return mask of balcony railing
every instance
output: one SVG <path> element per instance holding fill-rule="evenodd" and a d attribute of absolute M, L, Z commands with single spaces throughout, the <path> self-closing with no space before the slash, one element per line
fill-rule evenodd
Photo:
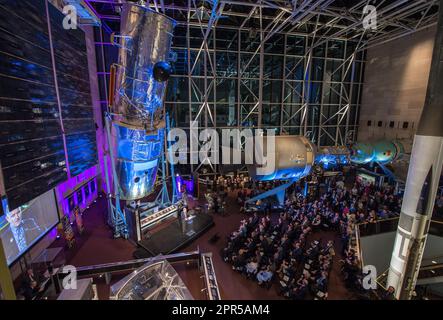
<path fill-rule="evenodd" d="M 360 238 L 364 236 L 368 236 L 390 232 L 395 232 L 397 229 L 399 217 L 391 218 L 377 221 L 374 223 L 365 223 L 357 224 L 355 229 L 356 243 L 356 251 L 358 254 L 360 259 L 361 267 L 364 265 L 360 242 Z M 429 258 L 423 259 L 421 265 L 418 279 L 432 278 L 434 277 L 443 276 L 443 255 Z M 443 222 L 441 221 L 431 220 L 429 231 L 429 234 L 441 237 L 443 237 Z M 387 281 L 389 269 L 387 269 L 377 277 L 378 288 L 385 290 L 387 289 Z"/>

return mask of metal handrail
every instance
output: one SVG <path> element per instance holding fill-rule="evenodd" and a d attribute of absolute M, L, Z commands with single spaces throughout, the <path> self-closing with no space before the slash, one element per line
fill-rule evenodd
<path fill-rule="evenodd" d="M 360 239 L 360 231 L 359 226 L 357 226 L 355 227 L 356 247 L 357 245 L 356 251 L 358 255 L 358 259 L 360 263 L 360 268 L 362 269 L 364 265 L 363 260 L 363 255 L 361 250 Z"/>
<path fill-rule="evenodd" d="M 160 260 L 166 260 L 171 263 L 178 262 L 182 262 L 192 260 L 198 260 L 200 257 L 200 250 L 198 249 L 195 251 L 184 253 L 180 253 L 165 255 L 161 255 L 153 257 L 141 259 L 137 259 L 121 262 L 110 263 L 88 266 L 81 267 L 77 268 L 77 277 L 83 277 L 97 275 L 106 273 L 110 274 L 118 272 L 126 271 L 135 269 L 145 264 L 150 262 L 154 262 Z"/>
<path fill-rule="evenodd" d="M 385 282 L 387 278 L 389 272 L 389 268 L 382 273 L 382 274 L 377 277 L 376 281 L 378 286 L 380 286 L 382 289 L 387 290 L 387 287 Z M 420 267 L 420 271 L 424 271 L 428 270 L 439 269 L 443 268 L 443 263 L 441 264 L 435 264 L 427 266 L 422 266 Z"/>
<path fill-rule="evenodd" d="M 388 268 L 387 270 L 383 272 L 381 276 L 379 276 L 376 280 L 377 286 L 385 291 L 387 290 L 387 278 L 389 270 Z"/>
<path fill-rule="evenodd" d="M 439 263 L 441 264 L 427 265 L 429 266 L 422 266 L 420 269 L 420 271 L 432 270 L 437 269 L 442 269 L 443 267 L 443 263 Z"/>
<path fill-rule="evenodd" d="M 361 263 L 361 268 L 364 266 L 363 261 L 363 256 L 361 251 L 360 238 L 360 226 L 369 224 L 368 222 L 364 222 L 356 224 L 356 229 L 355 234 L 357 238 L 356 241 L 357 246 L 356 250 L 361 257 L 360 261 Z M 388 290 L 383 280 L 386 280 L 389 271 L 388 267 L 381 275 L 377 277 L 376 281 L 379 286 L 385 290 Z M 438 268 L 442 268 L 443 263 L 436 264 L 426 265 L 420 267 L 420 270 L 429 270 Z M 424 259 L 421 261 L 434 261 L 443 258 L 442 254 L 441 256 L 436 256 Z M 388 221 L 398 220 L 400 217 L 396 217 L 392 218 L 389 218 L 378 221 L 374 223 L 382 223 Z M 441 221 L 431 220 L 431 223 L 443 224 Z"/>
<path fill-rule="evenodd" d="M 388 221 L 394 220 L 398 220 L 400 218 L 398 217 L 394 217 L 392 218 L 380 219 L 375 222 L 376 223 L 365 222 L 357 223 L 356 225 L 358 226 L 372 224 L 382 223 Z"/>
<path fill-rule="evenodd" d="M 360 264 L 360 268 L 362 269 L 364 265 L 363 259 L 363 255 L 361 250 L 360 239 L 360 226 L 370 224 L 369 222 L 364 222 L 360 223 L 356 223 L 355 226 L 355 234 L 356 246 L 355 251 L 357 252 Z M 389 218 L 377 221 L 376 223 L 380 223 L 381 222 L 394 220 L 399 219 L 399 217 L 395 217 L 393 218 Z"/>

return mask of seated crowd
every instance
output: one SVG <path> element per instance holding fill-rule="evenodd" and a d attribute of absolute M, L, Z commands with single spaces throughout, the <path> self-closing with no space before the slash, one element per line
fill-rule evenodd
<path fill-rule="evenodd" d="M 307 244 L 307 238 L 310 233 L 322 230 L 334 230 L 341 234 L 343 252 L 342 269 L 347 287 L 359 290 L 361 287 L 361 275 L 359 257 L 353 240 L 356 224 L 367 223 L 374 223 L 378 220 L 398 216 L 401 205 L 401 198 L 394 194 L 393 188 L 389 187 L 377 188 L 372 185 L 362 185 L 355 181 L 353 188 L 347 188 L 341 179 L 327 178 L 323 193 L 313 199 L 308 199 L 301 194 L 301 188 L 296 186 L 287 190 L 287 199 L 282 213 L 275 219 L 271 219 L 270 211 L 266 210 L 264 216 L 260 217 L 257 212 L 241 222 L 240 228 L 229 236 L 227 245 L 222 253 L 224 260 L 231 263 L 233 269 L 256 281 L 261 285 L 270 286 L 274 279 L 279 281 L 281 294 L 290 299 L 304 299 L 310 293 L 317 298 L 327 298 L 328 277 L 334 253 L 332 241 L 323 246 L 318 240 Z M 240 193 L 248 195 L 248 191 L 244 190 Z"/>
<path fill-rule="evenodd" d="M 343 257 L 341 270 L 347 287 L 358 292 L 365 292 L 362 288 L 362 276 L 360 259 L 356 241 L 356 235 L 355 231 L 358 224 L 365 226 L 376 223 L 378 221 L 395 217 L 399 215 L 401 208 L 401 197 L 394 193 L 394 188 L 387 186 L 378 188 L 373 185 L 362 185 L 356 182 L 353 187 L 349 190 L 342 185 L 332 182 L 325 196 L 327 202 L 332 203 L 334 212 L 340 212 L 333 222 L 335 228 L 335 220 L 339 220 L 339 226 L 338 230 L 341 234 L 343 253 Z"/>
<path fill-rule="evenodd" d="M 312 231 L 318 228 L 310 212 L 297 214 L 291 210 L 285 210 L 274 224 L 268 214 L 260 218 L 257 213 L 242 222 L 239 229 L 231 234 L 228 240 L 228 245 L 223 251 L 223 257 L 226 262 L 232 263 L 232 268 L 257 281 L 259 285 L 270 286 L 273 280 L 277 279 L 280 285 L 280 293 L 286 297 L 294 299 L 304 299 L 309 291 L 320 298 L 326 297 L 328 277 L 333 255 L 333 243 L 329 242 L 326 246 L 322 246 L 318 240 L 307 244 L 307 237 Z"/>

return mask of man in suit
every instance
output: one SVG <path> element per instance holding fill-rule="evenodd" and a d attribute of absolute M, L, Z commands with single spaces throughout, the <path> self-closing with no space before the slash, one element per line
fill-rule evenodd
<path fill-rule="evenodd" d="M 6 213 L 6 221 L 10 224 L 0 232 L 0 237 L 2 238 L 8 263 L 12 262 L 13 260 L 27 249 L 32 242 L 42 234 L 42 230 L 36 223 L 34 218 L 23 218 L 23 215 L 27 210 L 20 207 Z"/>
<path fill-rule="evenodd" d="M 46 282 L 46 284 L 41 283 L 40 279 L 41 278 L 34 274 L 33 268 L 29 267 L 28 267 L 22 281 L 22 286 L 23 294 L 26 300 L 31 300 L 40 298 L 43 293 L 47 288 L 49 282 Z"/>

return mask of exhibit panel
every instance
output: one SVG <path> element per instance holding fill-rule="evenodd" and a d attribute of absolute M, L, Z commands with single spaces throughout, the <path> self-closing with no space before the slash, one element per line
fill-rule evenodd
<path fill-rule="evenodd" d="M 8 264 L 10 265 L 15 261 L 47 233 L 58 224 L 59 219 L 54 190 L 49 190 L 44 194 L 17 208 L 9 211 L 2 217 L 0 217 L 0 237 L 1 237 Z"/>

